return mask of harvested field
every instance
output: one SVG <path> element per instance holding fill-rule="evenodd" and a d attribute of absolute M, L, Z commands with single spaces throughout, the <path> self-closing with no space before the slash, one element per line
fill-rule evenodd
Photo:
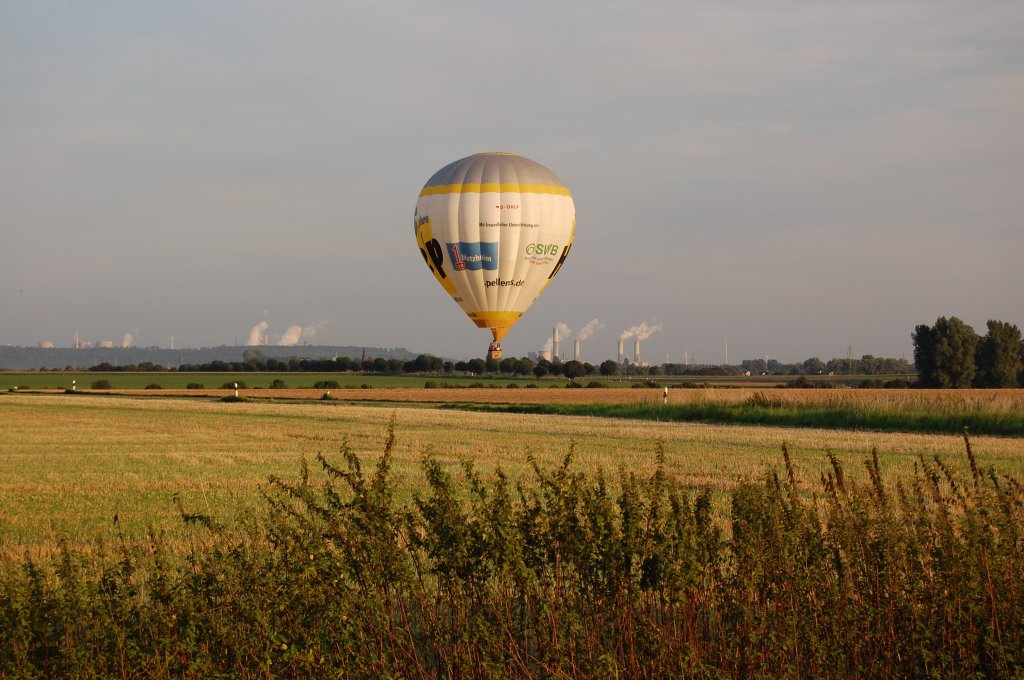
<path fill-rule="evenodd" d="M 833 451 L 855 478 L 864 476 L 862 463 L 877 446 L 887 476 L 910 476 L 918 455 L 942 457 L 954 469 L 964 470 L 962 438 L 951 436 L 636 421 L 604 418 L 482 413 L 337 402 L 295 403 L 262 400 L 231 404 L 199 399 L 63 395 L 0 395 L 0 553 L 13 557 L 27 550 L 48 552 L 62 539 L 82 544 L 123 533 L 141 537 L 149 526 L 179 538 L 185 536 L 173 500 L 226 521 L 257 506 L 261 489 L 270 475 L 296 477 L 302 456 L 311 461 L 318 452 L 335 458 L 343 441 L 369 462 L 379 456 L 388 420 L 395 416 L 398 437 L 393 468 L 402 493 L 410 494 L 422 486 L 421 457 L 429 450 L 454 471 L 462 460 L 471 460 L 487 475 L 499 465 L 514 477 L 528 475 L 530 455 L 544 466 L 554 466 L 574 445 L 580 469 L 591 472 L 601 468 L 614 478 L 620 469 L 649 475 L 659 445 L 663 448 L 671 475 L 692 488 L 708 487 L 719 494 L 781 462 L 780 445 L 787 441 L 802 481 L 813 482 L 827 465 L 825 451 Z M 1024 470 L 1024 439 L 978 436 L 971 441 L 981 463 L 1019 476 Z M 556 390 L 473 390 L 379 390 L 380 397 L 447 396 L 498 397 Z M 558 390 L 558 397 L 580 398 L 612 390 Z M 641 390 L 617 390 L 622 398 Z"/>
<path fill-rule="evenodd" d="M 739 403 L 750 399 L 754 395 L 783 404 L 824 404 L 840 406 L 855 404 L 897 408 L 920 407 L 948 409 L 1024 410 L 1024 389 L 960 390 L 816 389 L 697 388 L 693 389 L 671 388 L 667 403 L 676 404 L 702 400 L 725 403 Z M 341 401 L 426 403 L 621 404 L 662 402 L 662 388 L 588 388 L 568 389 L 559 385 L 554 387 L 540 388 L 383 388 L 369 389 L 345 388 L 329 390 L 330 398 Z M 216 389 L 179 390 L 175 389 L 141 390 L 82 390 L 83 393 L 147 397 L 199 397 L 220 398 L 234 394 L 234 390 Z M 239 394 L 249 399 L 274 399 L 319 400 L 328 390 L 318 389 L 240 389 Z M 59 392 L 51 390 L 42 392 L 52 394 Z"/>

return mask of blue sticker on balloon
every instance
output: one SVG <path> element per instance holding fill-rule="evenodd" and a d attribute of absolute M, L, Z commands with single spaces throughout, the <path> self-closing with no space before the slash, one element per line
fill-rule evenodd
<path fill-rule="evenodd" d="M 478 242 L 459 242 L 446 244 L 455 271 L 478 270 L 498 270 L 498 243 Z"/>

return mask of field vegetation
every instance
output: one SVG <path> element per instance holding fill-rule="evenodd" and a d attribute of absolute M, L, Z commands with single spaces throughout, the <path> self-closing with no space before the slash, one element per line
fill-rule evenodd
<path fill-rule="evenodd" d="M 1020 391 L 671 390 L 668 406 L 656 389 L 331 389 L 298 390 L 245 388 L 242 403 L 221 403 L 225 389 L 146 390 L 129 392 L 0 394 L 0 676 L 418 676 L 716 677 L 959 676 L 1015 677 L 1024 671 L 1024 438 L 678 422 L 614 417 L 614 408 L 659 412 L 712 402 L 724 408 L 855 407 L 891 414 L 1020 413 Z M 558 406 L 552 414 L 468 411 L 487 403 L 492 408 Z"/>
<path fill-rule="evenodd" d="M 479 402 L 454 405 L 455 408 L 503 412 L 593 416 L 653 420 L 761 424 L 773 426 L 877 430 L 895 432 L 928 432 L 953 434 L 967 430 L 981 434 L 1024 436 L 1024 395 L 1018 390 L 1007 390 L 1000 394 L 983 395 L 956 393 L 937 394 L 917 392 L 906 394 L 879 391 L 870 395 L 864 392 L 844 393 L 747 391 L 720 399 L 716 392 L 691 394 L 689 398 L 660 401 L 656 398 L 611 403 L 598 401 L 549 400 L 526 403 L 485 404 Z"/>
<path fill-rule="evenodd" d="M 201 509 L 225 524 L 255 508 L 268 477 L 292 474 L 302 456 L 336 452 L 344 440 L 354 452 L 373 461 L 378 452 L 385 423 L 396 413 L 400 436 L 394 448 L 392 469 L 398 494 L 407 498 L 425 482 L 418 461 L 428 449 L 445 465 L 457 467 L 461 460 L 472 460 L 483 474 L 492 474 L 499 462 L 510 475 L 529 473 L 528 455 L 550 467 L 575 443 L 582 472 L 627 470 L 650 475 L 656 448 L 662 447 L 669 472 L 685 485 L 711 489 L 717 514 L 722 515 L 726 495 L 741 479 L 759 476 L 768 465 L 778 464 L 778 448 L 784 440 L 809 481 L 828 469 L 826 450 L 856 473 L 864 456 L 877 445 L 887 474 L 910 475 L 918 454 L 943 457 L 956 468 L 960 446 L 957 436 L 860 431 L 659 422 L 594 417 L 443 411 L 418 400 L 447 390 L 353 390 L 385 398 L 410 397 L 417 408 L 402 408 L 398 401 L 381 405 L 332 401 L 253 401 L 231 404 L 207 399 L 147 398 L 101 395 L 0 394 L 0 555 L 47 554 L 65 539 L 85 547 L 118 534 L 144 536 L 150 524 L 174 543 L 184 540 L 174 499 Z M 1020 437 L 974 437 L 979 460 L 1016 474 L 1024 474 L 1024 443 Z M 496 399 L 511 393 L 581 399 L 592 391 L 636 397 L 641 390 L 453 390 L 461 400 L 467 392 Z M 741 394 L 733 390 L 720 390 L 724 400 Z"/>
<path fill-rule="evenodd" d="M 174 385 L 143 383 L 144 374 L 114 374 L 113 378 L 96 379 L 78 391 L 169 397 L 225 397 L 234 394 L 235 383 L 246 399 L 334 400 L 380 403 L 445 404 L 448 408 L 556 415 L 574 415 L 688 422 L 755 424 L 791 427 L 833 428 L 957 434 L 966 428 L 975 434 L 1024 436 L 1024 391 L 1017 389 L 968 390 L 812 389 L 777 388 L 771 389 L 672 388 L 666 400 L 658 383 L 604 381 L 599 389 L 586 389 L 583 382 L 507 380 L 481 381 L 415 380 L 397 377 L 368 379 L 392 383 L 383 387 L 354 382 L 364 376 L 348 376 L 348 383 L 312 373 L 309 387 L 298 387 L 285 381 L 286 374 L 254 374 L 244 379 L 216 375 L 202 383 L 195 382 L 197 374 L 178 375 Z"/>
<path fill-rule="evenodd" d="M 140 389 L 154 383 L 168 389 L 187 389 L 189 384 L 198 385 L 203 389 L 217 389 L 228 383 L 244 383 L 252 389 L 269 389 L 274 380 L 280 380 L 292 389 L 315 389 L 316 384 L 334 382 L 343 388 L 359 388 L 366 385 L 376 388 L 417 388 L 429 383 L 435 386 L 456 388 L 477 385 L 504 387 L 510 384 L 540 387 L 565 387 L 569 380 L 563 375 L 547 375 L 541 378 L 496 372 L 477 375 L 465 373 L 408 375 L 371 372 L 306 371 L 286 372 L 264 371 L 224 371 L 202 372 L 174 371 L 0 371 L 0 392 L 16 388 L 34 390 L 69 390 L 74 382 L 78 390 L 88 389 L 96 380 L 107 380 L 115 390 Z M 842 388 L 859 387 L 878 388 L 888 384 L 910 385 L 907 375 L 844 375 L 809 378 L 801 375 L 715 375 L 703 376 L 681 375 L 595 375 L 576 378 L 575 383 L 581 386 L 596 385 L 613 388 L 647 384 L 684 389 L 716 387 L 772 389 L 780 387 L 793 388 Z"/>
<path fill-rule="evenodd" d="M 810 481 L 788 446 L 781 446 L 782 467 L 738 479 L 725 493 L 725 514 L 716 518 L 712 486 L 679 479 L 664 444 L 654 445 L 641 472 L 624 465 L 616 475 L 585 461 L 585 446 L 570 447 L 553 465 L 528 456 L 522 476 L 463 462 L 459 471 L 436 452 L 418 457 L 419 481 L 411 497 L 397 465 L 406 411 L 388 424 L 382 454 L 371 464 L 348 445 L 265 485 L 257 509 L 232 530 L 190 502 L 177 509 L 188 538 L 178 551 L 155 528 L 143 543 L 119 539 L 88 555 L 64 542 L 56 560 L 7 562 L 0 581 L 0 674 L 24 676 L 143 675 L 147 677 L 274 676 L 457 677 L 692 677 L 1016 677 L 1024 670 L 1024 492 L 1019 479 L 981 461 L 966 437 L 960 444 L 960 465 L 919 452 L 894 481 L 882 460 L 899 460 L 881 448 L 860 456 L 859 475 L 832 453 Z M 518 416 L 540 425 L 575 419 Z M 494 424 L 518 417 L 488 415 Z"/>

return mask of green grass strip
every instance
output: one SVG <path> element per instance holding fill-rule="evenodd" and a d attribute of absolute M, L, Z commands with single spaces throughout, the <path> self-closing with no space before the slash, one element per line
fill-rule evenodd
<path fill-rule="evenodd" d="M 460 410 L 530 414 L 567 415 L 677 422 L 763 425 L 767 426 L 946 434 L 961 434 L 966 427 L 971 433 L 981 435 L 1024 436 L 1024 413 L 1019 410 L 971 410 L 959 412 L 933 411 L 919 408 L 837 407 L 814 405 L 794 405 L 768 406 L 746 403 L 721 403 L 695 402 L 688 404 L 637 403 L 633 404 L 487 404 L 467 403 L 447 404 L 439 407 Z"/>

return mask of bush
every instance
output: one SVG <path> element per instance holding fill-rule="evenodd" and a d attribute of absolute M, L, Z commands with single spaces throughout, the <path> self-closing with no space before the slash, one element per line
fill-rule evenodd
<path fill-rule="evenodd" d="M 372 385 L 365 383 L 364 383 L 360 385 L 361 390 L 362 389 L 373 389 Z"/>
<path fill-rule="evenodd" d="M 274 379 L 270 384 L 270 389 L 287 389 L 286 383 L 281 379 Z"/>
<path fill-rule="evenodd" d="M 566 389 L 567 388 L 582 388 L 583 386 L 582 384 L 572 380 L 569 381 L 569 382 L 565 384 Z"/>
<path fill-rule="evenodd" d="M 237 389 L 245 389 L 248 387 L 244 381 L 230 381 L 232 382 L 227 382 L 222 385 L 220 389 L 235 389 L 237 383 Z"/>
<path fill-rule="evenodd" d="M 337 381 L 332 379 L 330 380 L 325 380 L 314 383 L 313 387 L 317 389 L 337 389 L 341 388 L 341 384 Z"/>
<path fill-rule="evenodd" d="M 92 389 L 101 390 L 107 390 L 112 389 L 112 385 L 110 381 L 106 379 L 101 379 L 92 382 L 91 387 Z"/>
<path fill-rule="evenodd" d="M 507 389 L 519 389 L 521 386 L 517 383 L 508 383 L 506 386 Z"/>
<path fill-rule="evenodd" d="M 758 391 L 750 395 L 744 402 L 748 406 L 759 408 L 774 409 L 780 409 L 787 405 L 786 401 L 781 396 L 773 395 Z"/>
<path fill-rule="evenodd" d="M 158 384 L 154 383 L 151 383 L 146 385 L 144 389 L 150 390 L 157 389 L 162 389 L 162 386 Z"/>
<path fill-rule="evenodd" d="M 607 387 L 606 383 L 599 381 L 593 380 L 586 383 L 586 388 L 603 388 Z"/>
<path fill-rule="evenodd" d="M 247 402 L 248 398 L 241 396 L 237 396 L 233 395 L 228 395 L 221 398 L 220 399 L 221 402 L 232 403 Z"/>
<path fill-rule="evenodd" d="M 192 382 L 191 382 L 187 384 L 186 389 L 204 389 L 204 385 L 200 383 Z"/>

